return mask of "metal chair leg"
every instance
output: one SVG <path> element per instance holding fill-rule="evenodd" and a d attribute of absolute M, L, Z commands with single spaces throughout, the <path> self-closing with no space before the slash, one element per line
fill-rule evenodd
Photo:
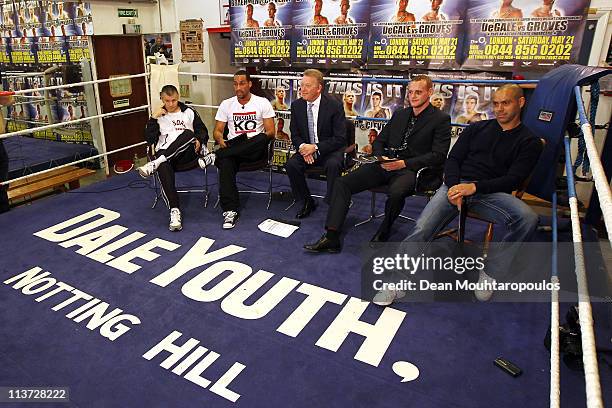
<path fill-rule="evenodd" d="M 398 217 L 402 219 L 404 219 L 412 222 L 416 222 L 416 219 L 400 214 Z"/>
<path fill-rule="evenodd" d="M 296 204 L 296 200 L 294 199 L 293 199 L 290 205 L 284 209 L 284 211 L 288 211 L 291 208 Z"/>
<path fill-rule="evenodd" d="M 272 169 L 273 168 L 269 167 L 269 187 L 268 192 L 269 194 L 268 201 L 266 209 L 269 210 L 271 205 L 272 199 Z"/>
<path fill-rule="evenodd" d="M 375 212 L 376 194 L 375 192 L 371 192 L 371 203 L 370 214 L 368 218 L 355 224 L 354 226 L 357 227 L 365 224 L 374 220 L 374 219 L 382 217 L 384 213 L 376 215 Z"/>
<path fill-rule="evenodd" d="M 465 226 L 467 215 L 468 210 L 464 200 L 460 208 L 459 219 L 459 226 L 457 232 L 457 242 L 462 243 L 466 242 L 465 241 Z"/>

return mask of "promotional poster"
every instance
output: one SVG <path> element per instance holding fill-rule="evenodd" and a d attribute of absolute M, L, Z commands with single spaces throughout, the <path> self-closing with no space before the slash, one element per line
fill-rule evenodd
<path fill-rule="evenodd" d="M 290 49 L 292 30 L 292 0 L 230 0 L 231 37 L 231 60 L 233 64 L 248 65 L 265 65 L 288 66 L 290 62 Z"/>
<path fill-rule="evenodd" d="M 35 39 L 32 38 L 22 37 L 11 38 L 11 60 L 13 64 L 20 64 L 24 63 L 28 64 L 32 64 L 37 62 L 36 55 L 37 57 L 37 45 Z"/>
<path fill-rule="evenodd" d="M 19 35 L 16 24 L 17 16 L 15 12 L 15 7 L 14 3 L 10 2 L 1 2 L 0 7 L 1 13 L 0 13 L 2 20 L 1 24 L 2 32 L 2 36 L 6 38 L 9 37 L 18 37 Z"/>
<path fill-rule="evenodd" d="M 511 71 L 515 69 L 541 69 L 550 70 L 562 64 L 577 62 L 590 0 L 470 0 L 466 18 L 467 58 L 461 67 L 469 69 L 490 69 Z"/>
<path fill-rule="evenodd" d="M 93 35 L 91 8 L 90 4 L 82 1 L 74 2 L 57 2 L 37 0 L 24 0 L 22 1 L 4 1 L 0 6 L 1 29 L 3 37 L 36 37 L 80 35 Z"/>
<path fill-rule="evenodd" d="M 330 80 L 327 90 L 330 95 L 338 95 L 342 100 L 346 116 L 357 116 L 356 125 L 356 143 L 360 146 L 360 150 L 367 152 L 367 146 L 372 143 L 396 110 L 410 106 L 408 99 L 408 84 L 406 80 L 410 79 L 410 74 L 395 73 L 388 71 L 379 71 L 362 76 L 366 80 L 362 82 L 351 82 Z M 434 107 L 443 111 L 451 116 L 453 143 L 465 127 L 459 125 L 467 125 L 479 121 L 493 118 L 492 95 L 497 86 L 480 84 L 454 84 L 434 82 L 434 87 L 430 102 Z M 468 79 L 465 73 L 448 71 L 430 71 L 423 72 L 435 80 L 461 80 Z M 503 75 L 487 72 L 469 75 L 469 79 L 506 79 Z M 367 77 L 373 77 L 386 81 L 372 81 Z M 330 76 L 347 76 L 341 73 L 335 74 L 330 72 Z"/>
<path fill-rule="evenodd" d="M 89 45 L 89 40 L 87 36 L 71 36 L 67 38 L 68 44 L 68 51 L 70 63 L 71 62 L 77 63 L 83 59 L 90 60 Z"/>
<path fill-rule="evenodd" d="M 291 146 L 291 134 L 290 129 L 291 117 L 290 108 L 292 102 L 299 98 L 299 80 L 295 80 L 286 78 L 278 78 L 278 76 L 291 77 L 301 76 L 301 71 L 265 69 L 261 71 L 261 75 L 269 75 L 274 77 L 258 79 L 261 90 L 258 95 L 262 96 L 269 100 L 276 114 L 275 120 L 275 148 L 273 160 L 273 165 L 278 169 L 284 166 L 288 157 L 288 152 Z"/>
<path fill-rule="evenodd" d="M 370 4 L 369 0 L 294 0 L 294 7 L 293 22 L 294 26 L 291 44 L 292 63 L 301 66 L 315 66 L 333 68 L 342 68 L 359 67 L 365 64 L 367 53 L 367 43 L 369 35 L 369 16 Z"/>
<path fill-rule="evenodd" d="M 4 38 L 0 38 L 0 63 L 5 64 L 9 64 L 10 62 L 10 57 L 9 48 L 11 48 L 7 45 L 10 40 L 11 39 Z"/>
<path fill-rule="evenodd" d="M 442 69 L 458 68 L 456 57 L 462 44 L 463 24 L 463 17 L 466 2 L 461 0 L 433 0 L 429 1 L 401 0 L 371 0 L 371 33 L 368 57 L 368 65 L 373 66 L 400 67 L 412 67 Z"/>

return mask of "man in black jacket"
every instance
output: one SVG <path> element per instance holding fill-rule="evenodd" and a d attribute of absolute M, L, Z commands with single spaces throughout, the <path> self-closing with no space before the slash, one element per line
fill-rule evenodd
<path fill-rule="evenodd" d="M 373 154 L 383 161 L 362 165 L 356 170 L 338 179 L 334 187 L 325 227 L 327 231 L 315 244 L 305 245 L 305 249 L 316 252 L 340 252 L 339 233 L 347 213 L 352 194 L 386 184 L 389 190 L 384 219 L 372 242 L 388 241 L 392 224 L 399 215 L 404 205 L 405 198 L 414 192 L 417 171 L 426 166 L 439 167 L 443 165 L 450 143 L 450 119 L 449 115 L 433 107 L 429 101 L 433 91 L 433 85 L 431 79 L 423 74 L 413 77 L 409 85 L 408 90 L 411 107 L 397 110 L 372 144 Z"/>
<path fill-rule="evenodd" d="M 170 209 L 170 219 L 169 230 L 178 231 L 182 229 L 182 222 L 178 196 L 175 185 L 175 178 L 174 174 L 177 167 L 197 160 L 200 167 L 204 168 L 214 162 L 215 158 L 214 154 L 209 154 L 206 145 L 208 138 L 208 131 L 197 112 L 180 101 L 178 90 L 172 85 L 165 85 L 162 89 L 160 95 L 163 104 L 154 111 L 145 128 L 145 139 L 150 145 L 155 147 L 155 159 L 138 168 L 139 174 L 144 178 L 149 177 L 156 171 L 159 176 L 163 198 Z"/>
<path fill-rule="evenodd" d="M 302 97 L 291 104 L 291 140 L 294 147 L 298 152 L 289 159 L 285 166 L 291 185 L 293 194 L 296 200 L 303 202 L 303 207 L 297 214 L 297 218 L 306 218 L 316 207 L 316 203 L 312 197 L 305 178 L 305 168 L 312 165 L 323 166 L 326 172 L 327 186 L 326 202 L 330 199 L 332 187 L 335 181 L 341 174 L 343 163 L 343 149 L 346 145 L 346 120 L 342 104 L 322 93 L 323 89 L 323 75 L 319 70 L 309 69 L 304 72 L 301 82 L 301 93 Z"/>
<path fill-rule="evenodd" d="M 542 144 L 521 121 L 521 110 L 525 102 L 522 89 L 515 84 L 499 87 L 493 95 L 493 103 L 496 119 L 481 121 L 467 127 L 462 133 L 450 152 L 444 168 L 444 183 L 426 206 L 417 220 L 413 230 L 403 242 L 428 243 L 449 223 L 455 218 L 462 203 L 468 204 L 470 211 L 507 228 L 501 242 L 516 243 L 528 241 L 537 227 L 538 217 L 530 207 L 512 194 L 531 173 L 537 162 L 542 150 Z M 518 245 L 508 245 L 508 249 L 497 260 L 494 268 L 490 265 L 494 257 L 489 257 L 489 271 L 503 272 L 516 252 Z M 374 299 L 375 304 L 387 305 L 405 294 L 400 291 L 385 291 L 378 292 Z M 485 301 L 492 296 L 493 290 L 478 289 L 474 292 L 478 300 Z M 479 285 L 483 287 L 496 280 L 480 270 Z"/>

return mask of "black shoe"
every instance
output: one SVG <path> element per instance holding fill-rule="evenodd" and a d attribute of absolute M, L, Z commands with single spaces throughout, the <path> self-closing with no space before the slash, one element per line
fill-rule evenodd
<path fill-rule="evenodd" d="M 308 199 L 310 200 L 305 200 L 305 202 L 303 208 L 296 214 L 296 218 L 300 219 L 308 217 L 316 208 L 317 206 L 316 202 L 312 199 Z"/>
<path fill-rule="evenodd" d="M 378 230 L 374 235 L 370 241 L 370 242 L 374 243 L 383 242 L 387 242 L 389 238 L 389 232 L 387 231 L 382 230 Z"/>
<path fill-rule="evenodd" d="M 327 234 L 324 234 L 316 243 L 304 245 L 304 247 L 307 251 L 323 253 L 323 252 L 332 253 L 339 253 L 341 250 L 340 240 L 336 239 L 332 239 L 328 238 Z"/>

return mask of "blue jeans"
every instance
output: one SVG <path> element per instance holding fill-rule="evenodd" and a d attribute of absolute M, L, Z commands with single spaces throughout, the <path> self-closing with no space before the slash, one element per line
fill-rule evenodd
<path fill-rule="evenodd" d="M 477 193 L 464 199 L 470 211 L 485 219 L 495 223 L 505 225 L 506 231 L 500 242 L 515 243 L 507 246 L 503 253 L 498 256 L 489 256 L 489 264 L 496 263 L 495 267 L 487 268 L 487 272 L 490 276 L 499 275 L 507 269 L 514 255 L 518 250 L 521 242 L 529 241 L 537 228 L 538 216 L 527 204 L 510 194 L 498 192 L 500 193 L 481 194 Z M 412 232 L 405 238 L 404 242 L 418 243 L 416 242 L 429 243 L 459 214 L 457 207 L 451 204 L 447 199 L 448 187 L 443 184 L 426 206 L 418 218 Z"/>

